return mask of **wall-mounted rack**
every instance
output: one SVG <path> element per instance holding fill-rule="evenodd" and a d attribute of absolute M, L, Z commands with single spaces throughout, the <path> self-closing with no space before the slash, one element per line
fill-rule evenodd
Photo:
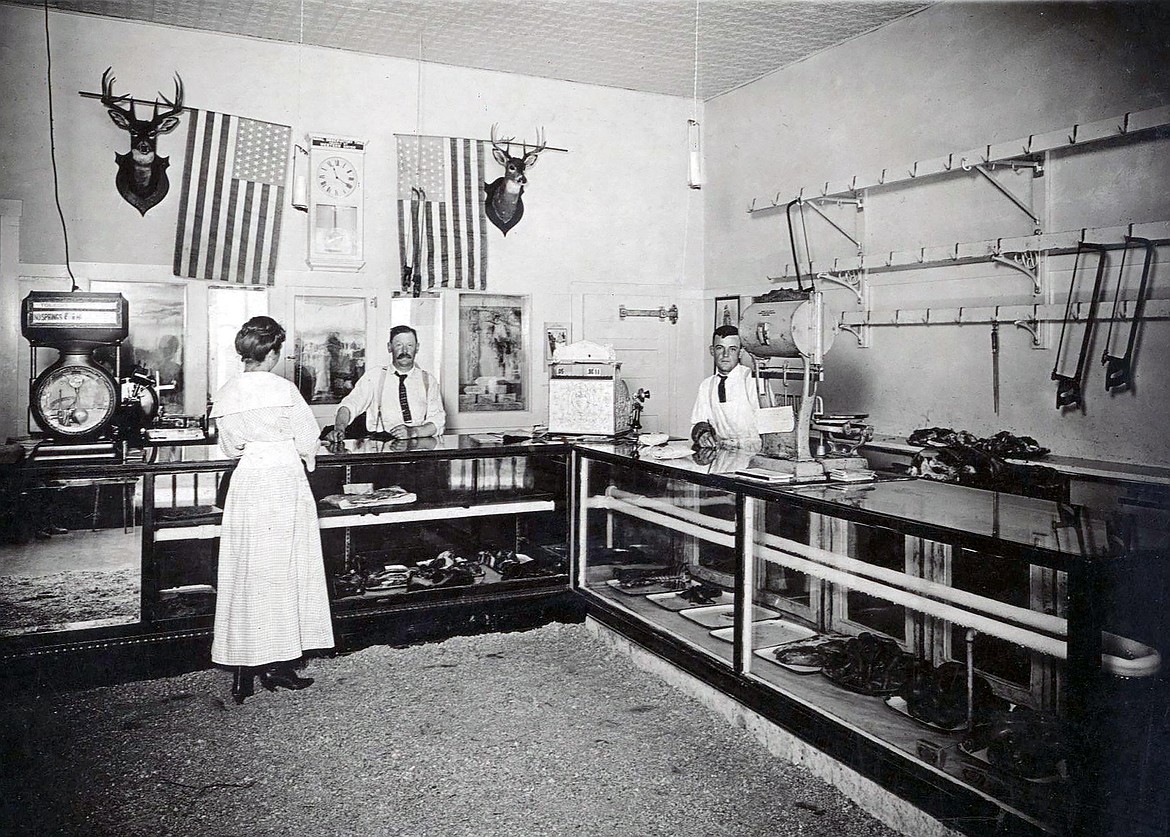
<path fill-rule="evenodd" d="M 819 184 L 802 186 L 795 196 L 803 199 L 820 198 L 855 197 L 863 190 L 944 175 L 957 171 L 970 171 L 974 166 L 998 163 L 1021 165 L 1033 161 L 1046 152 L 1078 147 L 1152 130 L 1170 125 L 1170 105 L 1125 114 L 1014 140 L 986 145 L 940 157 L 884 168 L 877 174 L 857 174 L 843 182 L 826 181 Z M 751 213 L 765 212 L 784 208 L 788 202 L 779 192 L 773 196 L 753 199 L 747 211 Z"/>
<path fill-rule="evenodd" d="M 1125 236 L 1147 238 L 1159 245 L 1170 243 L 1170 221 L 1151 221 L 1112 227 L 1091 228 L 955 243 L 950 245 L 874 253 L 810 263 L 809 273 L 848 278 L 861 270 L 869 274 L 911 269 L 990 262 L 1006 265 L 1023 273 L 1031 279 L 1035 293 L 1040 294 L 1036 260 L 1037 254 L 1058 255 L 1076 253 L 1078 242 L 1085 240 L 1100 242 L 1108 249 L 1122 249 Z M 786 264 L 784 275 L 767 278 L 773 282 L 795 281 L 797 277 L 793 264 Z"/>
<path fill-rule="evenodd" d="M 986 306 L 965 306 L 940 308 L 877 310 L 841 313 L 836 329 L 852 334 L 858 341 L 858 346 L 869 346 L 869 329 L 875 327 L 997 324 L 1014 325 L 1030 332 L 1034 345 L 1040 346 L 1039 323 L 1064 321 L 1066 316 L 1066 303 Z M 1170 320 L 1170 299 L 1150 299 L 1145 301 L 1141 320 Z M 1122 298 L 1118 300 L 1116 313 L 1098 313 L 1095 319 L 1102 321 L 1114 320 L 1122 322 L 1131 320 L 1138 303 L 1137 299 Z M 1068 311 L 1068 319 L 1072 322 L 1085 321 L 1092 303 L 1088 300 L 1071 304 Z"/>

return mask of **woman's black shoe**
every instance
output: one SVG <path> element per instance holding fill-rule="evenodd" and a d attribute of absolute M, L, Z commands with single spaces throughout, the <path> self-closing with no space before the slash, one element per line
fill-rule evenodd
<path fill-rule="evenodd" d="M 262 686 L 269 691 L 274 691 L 278 688 L 293 690 L 301 690 L 313 684 L 314 680 L 309 678 L 300 677 L 290 665 L 272 667 L 260 673 L 260 681 Z"/>
<path fill-rule="evenodd" d="M 248 667 L 239 666 L 234 669 L 233 676 L 232 697 L 236 704 L 243 704 L 246 698 L 254 695 L 254 670 Z"/>

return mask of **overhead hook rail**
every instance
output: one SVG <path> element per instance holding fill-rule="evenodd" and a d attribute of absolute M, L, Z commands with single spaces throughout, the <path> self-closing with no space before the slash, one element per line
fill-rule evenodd
<path fill-rule="evenodd" d="M 677 305 L 672 305 L 668 308 L 661 306 L 656 309 L 632 309 L 628 308 L 624 305 L 619 305 L 619 318 L 624 319 L 628 317 L 655 317 L 661 320 L 668 320 L 673 324 L 677 323 L 678 317 L 678 310 Z"/>
<path fill-rule="evenodd" d="M 1078 242 L 1087 236 L 1102 243 L 1108 249 L 1121 249 L 1125 235 L 1147 238 L 1159 246 L 1170 243 L 1170 220 L 1135 223 L 1120 226 L 1080 229 L 956 243 L 944 247 L 916 248 L 909 250 L 883 250 L 878 256 L 812 261 L 807 260 L 801 274 L 838 273 L 846 269 L 864 269 L 871 274 L 933 266 L 984 263 L 995 260 L 994 255 L 1012 258 L 1019 254 L 1035 254 L 1039 266 L 1039 256 L 1070 255 L 1076 253 Z M 788 274 L 769 278 L 775 281 L 790 281 L 794 275 Z M 1036 281 L 1043 285 L 1043 275 L 1038 275 Z"/>
<path fill-rule="evenodd" d="M 960 160 L 969 167 L 977 162 L 985 164 L 1032 158 L 1049 151 L 1064 149 L 1072 145 L 1080 147 L 1090 143 L 1125 137 L 1170 125 L 1170 105 L 1139 111 L 1134 111 L 1100 120 L 1041 133 L 1031 133 L 1025 137 L 1001 143 L 983 145 L 966 151 L 952 152 L 937 158 L 881 168 L 878 175 L 853 174 L 837 185 L 820 183 L 816 187 L 801 188 L 800 194 L 820 194 L 824 197 L 853 196 L 866 189 L 952 173 Z M 777 208 L 779 203 L 770 205 L 766 198 L 752 204 L 748 211 L 753 213 Z"/>

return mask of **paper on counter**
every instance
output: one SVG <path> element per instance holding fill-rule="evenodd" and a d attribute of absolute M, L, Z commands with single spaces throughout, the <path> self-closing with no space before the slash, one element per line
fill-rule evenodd
<path fill-rule="evenodd" d="M 694 452 L 690 442 L 677 442 L 649 448 L 645 456 L 651 459 L 660 460 L 680 459 L 692 456 Z"/>
<path fill-rule="evenodd" d="M 761 408 L 757 414 L 757 429 L 760 434 L 772 433 L 791 432 L 795 429 L 794 411 L 791 405 L 777 407 Z"/>

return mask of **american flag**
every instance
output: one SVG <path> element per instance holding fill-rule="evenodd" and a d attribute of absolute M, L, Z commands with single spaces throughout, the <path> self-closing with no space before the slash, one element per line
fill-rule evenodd
<path fill-rule="evenodd" d="M 485 160 L 490 153 L 487 143 L 473 139 L 404 135 L 396 135 L 398 164 L 398 212 L 400 259 L 403 291 L 416 295 L 425 289 L 444 288 L 485 289 L 487 272 L 487 222 L 484 206 Z"/>
<path fill-rule="evenodd" d="M 190 116 L 174 258 L 174 276 L 259 285 L 273 285 L 289 159 L 291 127 L 207 111 L 190 110 Z"/>

